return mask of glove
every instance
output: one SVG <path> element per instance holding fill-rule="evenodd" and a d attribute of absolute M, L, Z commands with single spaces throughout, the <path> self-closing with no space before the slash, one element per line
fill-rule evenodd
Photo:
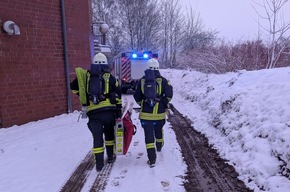
<path fill-rule="evenodd" d="M 81 118 L 83 119 L 87 118 L 87 106 L 82 106 Z"/>
<path fill-rule="evenodd" d="M 116 108 L 117 106 L 116 113 L 116 119 L 120 119 L 122 116 L 122 105 L 118 104 L 117 104 Z"/>

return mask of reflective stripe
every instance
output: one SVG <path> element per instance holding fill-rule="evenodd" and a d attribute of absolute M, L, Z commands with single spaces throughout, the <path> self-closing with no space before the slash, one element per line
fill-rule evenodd
<path fill-rule="evenodd" d="M 122 104 L 122 100 L 121 99 L 117 97 L 116 99 L 117 103 L 115 104 Z"/>
<path fill-rule="evenodd" d="M 157 78 L 156 81 L 158 84 L 157 91 L 157 95 L 161 95 L 162 91 L 162 78 Z"/>
<path fill-rule="evenodd" d="M 146 145 L 146 149 L 148 149 L 155 148 L 155 144 L 153 143 L 149 143 L 147 144 Z"/>
<path fill-rule="evenodd" d="M 156 141 L 157 142 L 158 142 L 162 143 L 162 147 L 164 143 L 164 138 L 163 140 L 164 136 L 164 130 L 162 128 L 162 138 L 160 139 L 156 139 L 155 137 Z"/>
<path fill-rule="evenodd" d="M 145 79 L 141 79 L 141 91 L 144 95 L 144 91 Z"/>
<path fill-rule="evenodd" d="M 108 73 L 104 73 L 103 76 L 102 76 L 105 82 L 105 87 L 104 94 L 108 94 L 109 92 L 109 82 L 110 74 Z"/>
<path fill-rule="evenodd" d="M 105 145 L 108 146 L 114 146 L 114 142 L 115 144 L 114 140 L 106 141 L 105 139 Z"/>
<path fill-rule="evenodd" d="M 140 111 L 139 118 L 139 119 L 148 120 L 161 120 L 165 119 L 165 111 L 164 113 L 156 114 L 141 112 Z"/>
<path fill-rule="evenodd" d="M 164 138 L 163 140 L 164 136 L 164 133 L 162 128 L 162 138 L 160 139 L 156 139 L 155 137 L 156 143 L 156 144 L 159 143 L 161 143 L 161 146 L 165 145 L 164 144 Z"/>
<path fill-rule="evenodd" d="M 89 84 L 90 80 L 90 75 L 91 74 L 87 73 L 87 78 L 86 76 L 87 80 L 86 89 L 87 93 L 88 93 L 90 82 Z"/>
<path fill-rule="evenodd" d="M 163 138 L 159 139 L 156 139 L 156 142 L 163 143 Z"/>
<path fill-rule="evenodd" d="M 116 99 L 117 103 L 115 104 L 122 104 L 122 99 L 121 99 L 118 97 L 116 97 Z M 119 88 L 119 84 L 117 80 L 116 81 L 115 85 L 117 89 L 118 86 Z"/>
<path fill-rule="evenodd" d="M 102 101 L 96 105 L 93 104 L 91 100 L 90 103 L 90 105 L 88 107 L 88 111 L 87 109 L 88 112 L 92 110 L 97 109 L 104 107 L 111 107 L 109 106 L 113 107 L 117 106 L 115 104 L 111 104 L 109 99 L 105 99 L 107 100 Z"/>
<path fill-rule="evenodd" d="M 154 105 L 152 114 L 158 114 L 159 102 L 158 102 Z"/>
<path fill-rule="evenodd" d="M 104 147 L 100 147 L 98 148 L 93 148 L 93 153 L 96 154 L 103 153 L 104 151 Z"/>

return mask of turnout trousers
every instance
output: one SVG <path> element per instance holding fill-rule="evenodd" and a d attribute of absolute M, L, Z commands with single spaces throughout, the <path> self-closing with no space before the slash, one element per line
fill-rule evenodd
<path fill-rule="evenodd" d="M 165 119 L 163 120 L 141 120 L 141 124 L 144 130 L 147 154 L 149 161 L 155 163 L 156 159 L 156 150 L 157 148 L 157 151 L 160 151 L 164 144 L 163 133 L 163 127 L 165 123 Z"/>
<path fill-rule="evenodd" d="M 106 148 L 106 150 L 108 158 L 113 156 L 114 152 L 115 138 L 114 128 L 115 124 L 115 111 L 101 111 L 101 112 L 90 114 L 89 117 L 88 127 L 92 134 L 93 138 L 93 153 L 94 153 L 97 166 L 102 167 L 104 164 L 104 150 Z M 104 147 L 104 137 L 105 139 L 105 148 Z"/>

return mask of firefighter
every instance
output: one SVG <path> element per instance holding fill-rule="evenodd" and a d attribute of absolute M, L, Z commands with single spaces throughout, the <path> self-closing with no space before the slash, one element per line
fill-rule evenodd
<path fill-rule="evenodd" d="M 166 110 L 168 106 L 169 101 L 173 98 L 173 90 L 171 85 L 169 81 L 163 77 L 161 75 L 159 71 L 159 63 L 156 59 L 152 58 L 153 59 L 149 59 L 147 64 L 148 68 L 147 70 L 153 70 L 155 78 L 155 82 L 156 86 L 154 89 L 156 90 L 156 98 L 151 102 L 147 102 L 148 98 L 145 97 L 151 93 L 146 94 L 147 89 L 145 89 L 146 81 L 146 75 L 142 77 L 138 82 L 137 88 L 134 94 L 134 98 L 137 103 L 142 107 L 139 114 L 139 118 L 144 131 L 146 147 L 148 159 L 147 163 L 148 163 L 150 167 L 154 167 L 156 162 L 156 150 L 160 152 L 164 144 L 163 131 L 163 127 L 165 123 Z M 151 85 L 147 87 L 153 87 Z M 151 89 L 151 92 L 155 91 Z M 146 74 L 146 69 L 144 73 Z"/>
<path fill-rule="evenodd" d="M 73 93 L 79 95 L 81 103 L 82 103 L 83 117 L 88 117 L 88 121 L 87 125 L 93 136 L 93 149 L 92 151 L 94 155 L 96 164 L 96 170 L 101 171 L 104 166 L 104 151 L 106 150 L 108 163 L 113 163 L 116 157 L 114 150 L 115 140 L 114 129 L 116 118 L 121 118 L 122 111 L 121 90 L 115 77 L 110 72 L 106 56 L 101 53 L 97 53 L 93 59 L 93 64 L 91 64 L 91 70 L 85 70 L 81 68 L 77 68 L 76 71 L 77 77 L 71 82 L 70 86 Z M 95 93 L 100 89 L 100 93 Z M 105 141 L 105 147 L 103 146 Z M 92 72 L 97 71 L 99 72 Z"/>

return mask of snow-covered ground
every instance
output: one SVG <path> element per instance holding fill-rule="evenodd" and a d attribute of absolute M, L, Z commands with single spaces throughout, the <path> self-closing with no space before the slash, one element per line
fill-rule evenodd
<path fill-rule="evenodd" d="M 282 69 L 263 70 L 250 72 L 242 71 L 220 75 L 208 75 L 193 71 L 171 70 L 160 70 L 162 74 L 170 80 L 174 88 L 174 97 L 172 102 L 177 109 L 193 121 L 194 128 L 205 134 L 223 158 L 228 159 L 240 175 L 239 178 L 244 181 L 249 188 L 260 191 L 282 192 L 290 191 L 289 169 L 290 165 L 290 68 L 280 68 Z M 45 192 L 58 191 L 76 167 L 92 147 L 92 137 L 86 126 L 87 120 L 82 119 L 78 122 L 78 111 L 30 123 L 20 126 L 14 126 L 8 129 L 0 129 L 0 192 Z M 156 167 L 151 169 L 146 165 L 147 160 L 144 139 L 144 134 L 138 119 L 138 114 L 134 112 L 131 117 L 138 128 L 137 134 L 133 138 L 128 154 L 124 156 L 119 156 L 113 168 L 105 191 L 134 192 L 152 191 L 157 192 L 165 191 L 180 192 L 185 191 L 181 185 L 186 171 L 186 166 L 182 159 L 179 147 L 169 123 L 164 126 L 165 145 L 161 153 L 158 153 Z M 128 102 L 133 102 L 131 95 L 122 98 Z M 288 174 L 288 178 L 282 175 Z"/>

